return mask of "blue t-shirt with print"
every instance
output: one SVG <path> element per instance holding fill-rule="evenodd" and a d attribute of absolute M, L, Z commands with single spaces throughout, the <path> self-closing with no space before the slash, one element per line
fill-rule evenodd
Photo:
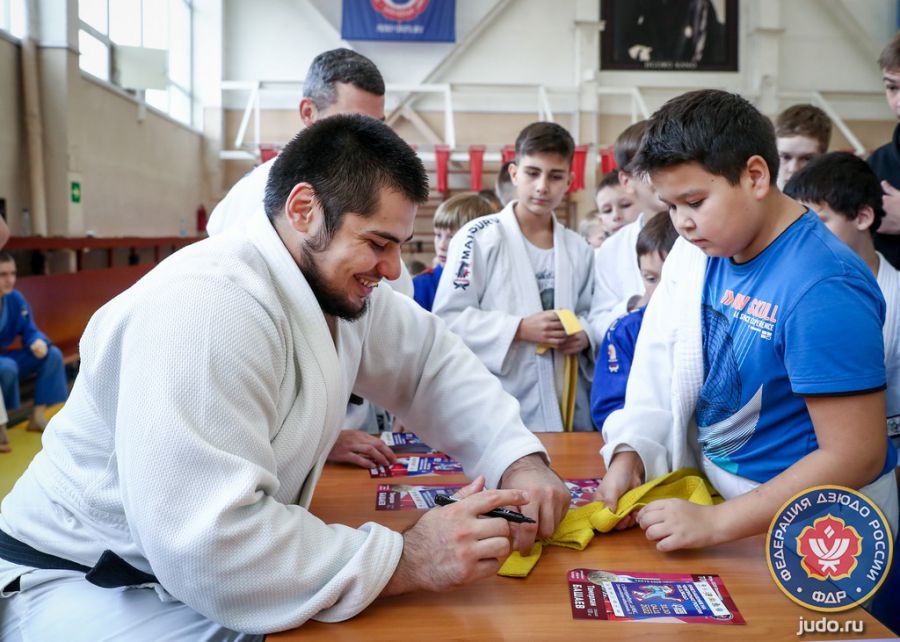
<path fill-rule="evenodd" d="M 695 412 L 703 454 L 722 469 L 763 484 L 819 447 L 803 397 L 857 394 L 884 389 L 885 381 L 882 328 L 886 307 L 875 278 L 865 264 L 821 223 L 815 214 L 808 210 L 759 255 L 741 265 L 728 258 L 711 257 L 708 261 L 702 301 L 704 379 Z M 897 453 L 889 444 L 883 474 L 895 466 Z"/>

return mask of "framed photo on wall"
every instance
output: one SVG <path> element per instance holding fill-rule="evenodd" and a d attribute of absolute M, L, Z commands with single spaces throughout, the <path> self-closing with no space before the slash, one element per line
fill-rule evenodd
<path fill-rule="evenodd" d="M 600 0 L 601 19 L 605 25 L 601 35 L 600 70 L 703 71 L 738 71 L 738 0 Z"/>

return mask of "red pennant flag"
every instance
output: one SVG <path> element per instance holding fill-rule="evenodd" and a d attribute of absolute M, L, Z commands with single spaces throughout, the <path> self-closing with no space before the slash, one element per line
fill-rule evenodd
<path fill-rule="evenodd" d="M 477 192 L 482 190 L 483 161 L 485 150 L 485 145 L 471 145 L 469 148 L 470 174 L 471 190 Z"/>

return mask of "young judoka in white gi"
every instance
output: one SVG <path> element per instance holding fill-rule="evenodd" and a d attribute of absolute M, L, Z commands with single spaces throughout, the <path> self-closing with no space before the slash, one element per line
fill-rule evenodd
<path fill-rule="evenodd" d="M 640 213 L 636 220 L 625 225 L 609 238 L 595 253 L 594 275 L 595 279 L 593 303 L 597 336 L 603 337 L 612 322 L 636 308 L 644 292 L 644 285 L 638 265 L 636 250 L 637 236 L 647 222 L 666 209 L 656 196 L 651 185 L 630 170 L 629 166 L 636 153 L 648 122 L 641 121 L 626 128 L 618 137 L 615 144 L 615 157 L 619 170 L 619 179 L 623 189 L 635 202 L 635 206 Z"/>
<path fill-rule="evenodd" d="M 520 421 L 517 404 L 445 324 L 409 299 L 376 284 L 399 273 L 400 244 L 412 234 L 417 205 L 428 196 L 426 172 L 411 148 L 382 122 L 363 116 L 341 115 L 315 123 L 290 142 L 271 169 L 264 211 L 258 208 L 246 225 L 179 251 L 94 315 L 81 342 L 82 367 L 67 405 L 50 421 L 42 449 L 0 508 L 0 640 L 231 639 L 298 626 L 310 618 L 331 622 L 354 616 L 380 595 L 452 588 L 495 573 L 512 546 L 528 552 L 536 535 L 550 536 L 570 503 L 568 491 L 546 463 L 544 448 Z M 307 511 L 319 474 L 339 430 L 351 390 L 380 403 L 417 430 L 428 443 L 458 458 L 476 481 L 465 489 L 461 503 L 429 511 L 403 535 L 371 522 L 358 528 L 323 523 Z M 529 529 L 478 515 L 502 505 L 515 505 L 539 522 Z M 478 492 L 484 484 L 504 489 Z"/>
<path fill-rule="evenodd" d="M 345 47 L 324 52 L 315 57 L 305 75 L 303 94 L 298 107 L 301 122 L 305 128 L 318 120 L 337 114 L 350 113 L 362 114 L 383 120 L 385 85 L 381 73 L 373 62 L 360 54 Z M 363 400 L 358 404 L 348 404 L 342 432 L 335 444 L 329 459 L 335 462 L 349 463 L 368 468 L 395 463 L 395 456 L 379 438 L 365 432 L 378 432 L 374 411 L 369 401 Z M 241 179 L 228 193 L 212 212 L 207 229 L 211 237 L 235 226 L 243 226 L 255 210 L 262 205 L 269 172 L 276 159 L 272 159 L 256 168 Z M 393 289 L 409 297 L 413 297 L 413 283 L 405 264 L 401 261 L 399 277 L 389 282 Z"/>
<path fill-rule="evenodd" d="M 564 358 L 568 355 L 577 355 L 579 368 L 574 428 L 592 431 L 589 403 L 595 341 L 590 324 L 593 251 L 578 234 L 558 223 L 552 211 L 560 204 L 572 179 L 571 164 L 575 145 L 569 133 L 558 124 L 539 122 L 524 128 L 516 140 L 516 161 L 509 169 L 518 197 L 497 214 L 475 219 L 453 237 L 433 309 L 502 382 L 504 389 L 519 400 L 523 421 L 533 431 L 563 431 L 559 401 L 563 383 Z M 579 317 L 583 330 L 568 337 L 554 309 L 569 309 Z M 543 344 L 554 348 L 539 354 L 536 347 Z"/>

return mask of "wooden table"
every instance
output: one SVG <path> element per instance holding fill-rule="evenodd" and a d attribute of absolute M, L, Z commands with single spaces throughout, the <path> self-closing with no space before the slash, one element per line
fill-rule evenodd
<path fill-rule="evenodd" d="M 268 636 L 268 641 L 327 639 L 333 642 L 344 640 L 549 640 L 616 639 L 691 640 L 801 640 L 893 638 L 891 632 L 860 608 L 827 617 L 840 621 L 864 620 L 864 634 L 807 634 L 801 638 L 796 637 L 801 616 L 806 620 L 820 620 L 824 614 L 804 609 L 783 596 L 770 576 L 764 555 L 764 535 L 704 550 L 660 554 L 637 527 L 626 531 L 598 535 L 583 552 L 549 546 L 528 579 L 495 577 L 446 594 L 421 593 L 377 600 L 358 616 L 343 623 L 327 624 L 311 621 L 298 629 Z M 567 571 L 577 568 L 719 574 L 746 621 L 746 626 L 590 621 L 572 619 L 566 576 Z M 347 466 L 329 466 L 319 484 L 310 510 L 327 522 L 357 526 L 371 520 L 399 530 L 416 521 L 419 511 L 375 511 L 376 486 L 380 483 L 431 483 L 463 481 L 462 476 L 423 477 L 386 480 L 370 479 L 365 471 Z M 598 477 L 602 471 L 599 433 L 547 434 L 539 435 L 552 457 L 554 467 L 564 478 Z"/>

